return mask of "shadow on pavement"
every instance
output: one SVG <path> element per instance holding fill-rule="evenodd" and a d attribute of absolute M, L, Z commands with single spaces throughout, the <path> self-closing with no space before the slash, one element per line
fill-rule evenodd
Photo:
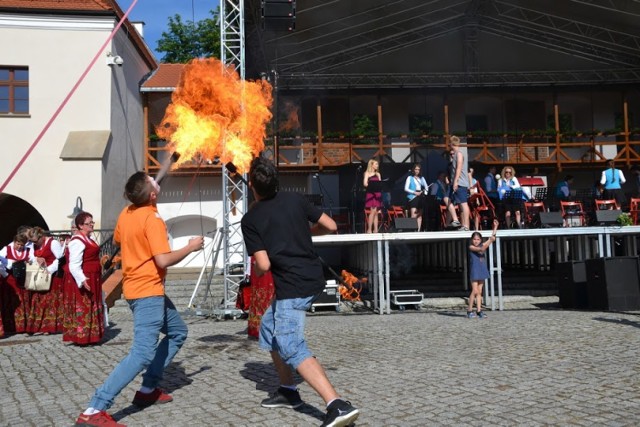
<path fill-rule="evenodd" d="M 597 317 L 593 319 L 593 320 L 611 323 L 618 324 L 640 328 L 640 321 L 633 321 L 626 319 L 617 319 L 607 318 Z"/>

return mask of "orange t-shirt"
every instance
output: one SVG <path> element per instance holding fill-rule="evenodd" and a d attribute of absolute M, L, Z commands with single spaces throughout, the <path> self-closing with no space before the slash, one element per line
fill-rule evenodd
<path fill-rule="evenodd" d="M 123 291 L 125 299 L 133 299 L 164 295 L 164 285 L 163 281 L 167 270 L 159 268 L 155 263 L 153 256 L 171 251 L 168 241 L 166 225 L 159 215 L 156 208 L 150 205 L 139 207 L 131 205 L 124 208 L 120 214 L 114 232 L 114 241 L 121 246 L 123 277 Z"/>

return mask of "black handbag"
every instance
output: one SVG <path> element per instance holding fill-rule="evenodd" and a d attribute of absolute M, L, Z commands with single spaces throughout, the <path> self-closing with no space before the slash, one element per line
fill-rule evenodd
<path fill-rule="evenodd" d="M 26 275 L 26 261 L 15 261 L 12 265 L 11 272 L 16 281 L 18 285 L 24 287 Z"/>
<path fill-rule="evenodd" d="M 66 256 L 62 256 L 62 257 L 58 259 L 58 269 L 55 274 L 55 277 L 61 278 L 64 277 L 64 273 L 63 266 L 67 263 L 66 260 Z"/>

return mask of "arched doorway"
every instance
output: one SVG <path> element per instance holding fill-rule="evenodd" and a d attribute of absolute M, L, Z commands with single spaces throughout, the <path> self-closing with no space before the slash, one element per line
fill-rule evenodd
<path fill-rule="evenodd" d="M 40 214 L 31 204 L 20 198 L 3 192 L 0 196 L 0 247 L 3 247 L 12 241 L 16 233 L 17 228 L 23 225 L 36 226 L 42 227 L 43 229 L 48 230 L 48 226 L 43 218 Z"/>

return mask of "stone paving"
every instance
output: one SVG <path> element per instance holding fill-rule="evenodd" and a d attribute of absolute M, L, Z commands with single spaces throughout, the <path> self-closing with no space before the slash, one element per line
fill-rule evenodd
<path fill-rule="evenodd" d="M 640 421 L 640 312 L 625 313 L 558 310 L 557 299 L 507 300 L 504 312 L 489 312 L 488 320 L 465 319 L 461 299 L 440 305 L 427 301 L 422 310 L 397 311 L 383 316 L 360 310 L 322 310 L 308 316 L 307 339 L 339 392 L 361 410 L 358 426 L 491 425 L 522 425 L 633 426 Z M 118 421 L 131 426 L 320 426 L 325 409 L 322 400 L 304 383 L 299 386 L 306 404 L 298 410 L 260 408 L 259 402 L 278 385 L 268 354 L 258 350 L 256 341 L 246 339 L 246 321 L 218 321 L 200 316 L 186 315 L 191 337 L 167 370 L 163 386 L 174 395 L 174 402 L 140 410 L 129 403 L 141 381 L 139 377 L 123 391 L 110 411 Z M 83 348 L 63 344 L 60 336 L 15 336 L 0 340 L 0 426 L 71 426 L 95 389 L 128 350 L 132 336 L 132 321 L 126 305 L 120 302 L 112 311 L 108 339 L 102 346 Z"/>

